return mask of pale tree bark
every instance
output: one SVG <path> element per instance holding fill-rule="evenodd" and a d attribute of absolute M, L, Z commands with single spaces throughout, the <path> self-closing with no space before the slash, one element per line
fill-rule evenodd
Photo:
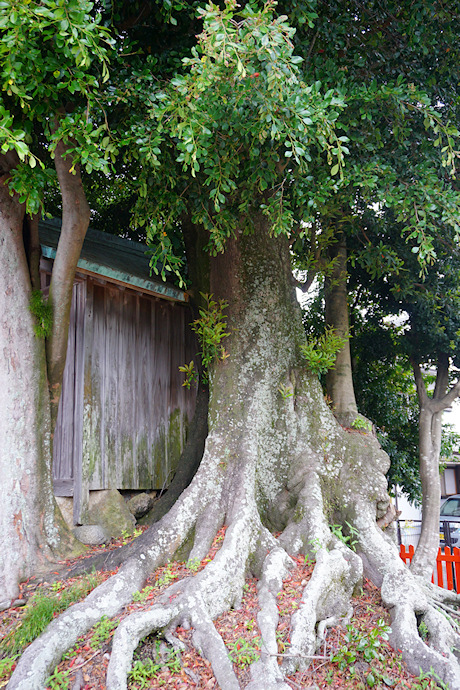
<path fill-rule="evenodd" d="M 71 298 L 77 263 L 89 220 L 89 211 L 78 170 L 75 176 L 70 173 L 71 161 L 64 155 L 64 146 L 59 142 L 56 152 L 56 168 L 63 198 L 63 227 L 53 270 L 49 299 L 53 310 L 52 332 L 48 342 L 34 332 L 34 318 L 30 310 L 31 291 L 39 288 L 39 257 L 38 218 L 26 218 L 24 204 L 20 204 L 17 195 L 9 195 L 8 182 L 11 171 L 19 162 L 14 153 L 0 156 L 0 260 L 2 268 L 0 279 L 1 346 L 0 371 L 0 390 L 3 404 L 0 420 L 0 484 L 2 495 L 0 510 L 0 607 L 6 607 L 18 594 L 18 583 L 45 566 L 46 562 L 81 549 L 67 528 L 54 498 L 52 482 L 52 442 L 65 362 Z"/>
<path fill-rule="evenodd" d="M 354 390 L 350 349 L 350 341 L 347 283 L 347 254 L 346 239 L 343 233 L 339 233 L 337 242 L 332 245 L 330 249 L 332 264 L 332 269 L 325 282 L 325 316 L 327 326 L 331 326 L 339 337 L 344 338 L 344 345 L 338 353 L 334 367 L 326 375 L 326 390 L 332 401 L 335 416 L 342 425 L 351 427 L 358 414 Z"/>
<path fill-rule="evenodd" d="M 420 409 L 419 418 L 419 453 L 420 473 L 422 488 L 422 521 L 420 538 L 411 565 L 412 572 L 430 580 L 435 565 L 439 543 L 439 528 L 441 495 L 439 469 L 443 413 L 460 394 L 460 381 L 449 389 L 449 357 L 445 354 L 441 354 L 438 359 L 435 387 L 432 398 L 428 395 L 419 364 L 412 360 L 412 364 Z"/>
<path fill-rule="evenodd" d="M 35 336 L 33 316 L 30 311 L 31 281 L 23 240 L 24 205 L 19 203 L 17 196 L 10 196 L 7 186 L 9 172 L 16 163 L 14 155 L 0 159 L 2 174 L 0 178 L 0 314 L 1 331 L 0 384 L 1 409 L 0 420 L 0 485 L 2 495 L 0 505 L 0 609 L 17 597 L 19 580 L 27 577 L 55 553 L 63 551 L 61 518 L 54 499 L 51 480 L 50 436 L 51 430 L 44 340 Z"/>
<path fill-rule="evenodd" d="M 454 690 L 460 690 L 460 669 L 452 648 L 460 647 L 460 637 L 444 615 L 445 608 L 460 598 L 422 583 L 405 567 L 392 540 L 378 527 L 377 520 L 387 514 L 389 503 L 384 476 L 390 462 L 372 434 L 351 433 L 338 425 L 324 401 L 318 379 L 307 370 L 300 353 L 305 336 L 290 276 L 289 248 L 284 238 L 272 238 L 265 216 L 257 216 L 251 236 L 241 232 L 228 241 L 225 253 L 211 259 L 211 293 L 229 302 L 227 311 L 230 336 L 225 344 L 229 357 L 216 365 L 210 380 L 209 428 L 202 460 L 196 475 L 168 513 L 127 548 L 110 552 L 105 567 L 119 570 L 84 599 L 55 620 L 23 654 L 10 681 L 9 690 L 39 690 L 66 650 L 103 616 L 114 616 L 126 606 L 151 572 L 181 551 L 183 558 L 203 560 L 220 526 L 226 525 L 225 537 L 215 557 L 200 571 L 168 587 L 150 609 L 127 616 L 115 632 L 106 681 L 107 690 L 125 690 L 135 648 L 148 633 L 157 632 L 176 645 L 175 626 L 192 627 L 194 645 L 210 661 L 218 686 L 224 690 L 240 688 L 224 643 L 213 622 L 222 612 L 239 606 L 247 572 L 259 578 L 257 623 L 263 643 L 260 658 L 251 666 L 250 690 L 289 689 L 285 676 L 304 666 L 323 642 L 326 628 L 349 619 L 351 595 L 365 573 L 379 586 L 392 618 L 392 639 L 413 671 L 433 669 Z M 289 654 L 279 666 L 276 633 L 279 616 L 275 598 L 292 563 L 289 554 L 300 553 L 316 559 L 313 575 L 303 591 L 301 605 L 292 617 Z M 331 525 L 341 525 L 346 535 L 353 527 L 357 553 L 340 540 Z M 418 634 L 417 619 L 424 621 L 431 641 L 427 645 Z"/>

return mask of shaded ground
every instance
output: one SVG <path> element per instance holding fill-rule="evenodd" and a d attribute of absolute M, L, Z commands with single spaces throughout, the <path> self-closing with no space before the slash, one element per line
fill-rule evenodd
<path fill-rule="evenodd" d="M 381 602 L 379 590 L 365 579 L 362 593 L 353 599 L 353 616 L 350 622 L 328 630 L 323 647 L 312 660 L 309 670 L 290 675 L 285 681 L 293 688 L 389 688 L 435 688 L 434 679 L 413 677 L 405 667 L 398 652 L 392 650 L 385 640 L 389 617 Z M 208 555 L 202 562 L 172 562 L 156 571 L 133 603 L 128 606 L 113 620 L 103 620 L 77 643 L 58 666 L 47 684 L 49 689 L 100 690 L 105 688 L 106 671 L 111 651 L 111 639 L 117 623 L 130 613 L 150 607 L 169 584 L 196 572 L 212 559 L 220 547 L 225 531 L 224 527 L 218 534 Z M 209 662 L 198 654 L 191 642 L 191 631 L 177 627 L 174 639 L 166 641 L 155 637 L 146 638 L 137 651 L 129 686 L 133 690 L 145 688 L 197 689 L 218 688 Z M 262 644 L 256 621 L 257 610 L 256 579 L 247 579 L 241 608 L 226 613 L 214 623 L 226 644 L 241 686 L 245 687 L 250 681 L 249 665 L 257 658 Z M 63 582 L 56 580 L 57 570 L 44 582 L 30 581 L 22 584 L 21 595 L 29 604 L 16 606 L 0 614 L 0 688 L 5 687 L 14 667 L 12 641 L 20 636 L 21 626 L 38 594 L 55 603 L 61 601 L 71 587 L 82 581 L 81 577 Z M 278 639 L 279 662 L 289 653 L 291 613 L 300 605 L 303 590 L 312 573 L 313 564 L 300 556 L 294 558 L 295 566 L 290 572 L 278 597 L 279 614 Z M 112 573 L 93 574 L 94 585 L 109 577 Z M 118 548 L 126 539 L 113 542 L 106 549 Z M 64 563 L 69 567 L 75 560 Z"/>

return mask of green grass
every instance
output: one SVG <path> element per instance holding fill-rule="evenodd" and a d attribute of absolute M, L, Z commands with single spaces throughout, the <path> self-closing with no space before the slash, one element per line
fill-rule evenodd
<path fill-rule="evenodd" d="M 101 580 L 100 576 L 95 573 L 80 578 L 72 584 L 57 591 L 57 583 L 53 585 L 50 592 L 41 587 L 30 598 L 23 615 L 18 625 L 6 635 L 0 643 L 0 656 L 10 656 L 19 653 L 35 639 L 39 636 L 55 616 L 65 610 L 71 605 L 81 600 L 99 584 Z"/>

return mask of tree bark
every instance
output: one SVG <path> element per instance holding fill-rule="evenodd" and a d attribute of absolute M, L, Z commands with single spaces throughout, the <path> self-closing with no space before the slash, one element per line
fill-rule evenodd
<path fill-rule="evenodd" d="M 48 299 L 52 309 L 53 320 L 51 333 L 46 344 L 48 375 L 50 393 L 51 415 L 53 435 L 56 422 L 67 351 L 67 343 L 73 284 L 77 266 L 90 218 L 90 211 L 82 184 L 79 165 L 74 166 L 74 174 L 70 171 L 72 164 L 71 156 L 66 154 L 66 146 L 60 141 L 55 150 L 55 165 L 62 197 L 62 217 L 61 232 L 54 262 Z"/>
<path fill-rule="evenodd" d="M 11 196 L 7 188 L 8 174 L 5 170 L 6 163 L 3 159 L 4 174 L 0 179 L 0 305 L 2 355 L 0 359 L 0 387 L 3 411 L 0 417 L 0 483 L 2 494 L 0 515 L 0 609 L 6 606 L 18 595 L 18 581 L 28 577 L 52 555 L 63 551 L 63 522 L 53 496 L 51 477 L 50 439 L 51 431 L 44 341 L 34 334 L 34 320 L 29 307 L 31 292 L 31 279 L 23 242 L 23 224 L 25 209 L 16 196 Z"/>
<path fill-rule="evenodd" d="M 33 290 L 40 290 L 41 286 L 40 281 L 40 264 L 41 252 L 39 236 L 39 214 L 32 216 L 26 215 L 24 219 L 23 232 L 24 245 L 29 268 L 31 284 Z"/>
<path fill-rule="evenodd" d="M 332 327 L 338 336 L 344 339 L 344 345 L 337 355 L 335 366 L 326 375 L 326 386 L 327 392 L 332 401 L 335 416 L 343 426 L 351 427 L 358 414 L 353 383 L 351 359 L 349 337 L 350 337 L 349 326 L 347 283 L 347 250 L 345 236 L 340 232 L 338 241 L 330 247 L 331 258 L 334 262 L 331 275 L 326 278 L 325 291 L 325 310 L 326 324 Z"/>
<path fill-rule="evenodd" d="M 106 682 L 107 690 L 125 689 L 134 651 L 140 640 L 151 632 L 161 632 L 170 640 L 177 626 L 193 627 L 193 643 L 209 660 L 221 690 L 236 690 L 239 686 L 223 640 L 212 623 L 222 612 L 239 605 L 247 571 L 259 578 L 257 623 L 263 643 L 260 657 L 251 667 L 250 690 L 269 688 L 289 689 L 284 676 L 304 667 L 323 641 L 326 628 L 350 616 L 350 598 L 365 572 L 382 590 L 382 596 L 392 615 L 392 639 L 413 671 L 434 669 L 443 681 L 460 690 L 460 668 L 451 647 L 459 647 L 460 638 L 440 611 L 452 593 L 438 594 L 420 584 L 403 563 L 392 540 L 378 527 L 376 520 L 387 514 L 389 504 L 385 476 L 389 461 L 371 434 L 349 433 L 336 423 L 324 401 L 319 382 L 305 367 L 300 355 L 304 332 L 291 281 L 288 244 L 283 237 L 272 238 L 265 216 L 256 216 L 252 235 L 241 232 L 227 242 L 225 253 L 211 259 L 210 282 L 213 297 L 228 300 L 228 359 L 217 363 L 210 377 L 209 429 L 202 461 L 194 478 L 167 514 L 128 547 L 118 572 L 99 586 L 84 600 L 53 621 L 44 634 L 26 649 L 10 681 L 9 690 L 39 690 L 63 653 L 104 615 L 115 616 L 143 586 L 147 575 L 180 552 L 183 558 L 203 560 L 218 530 L 226 524 L 225 538 L 213 559 L 197 573 L 168 587 L 150 609 L 125 617 L 115 633 Z M 313 575 L 303 591 L 301 604 L 292 618 L 289 656 L 279 666 L 276 634 L 279 617 L 275 598 L 292 562 L 289 556 L 300 552 L 317 560 Z M 352 528 L 357 554 L 338 537 L 338 524 L 349 537 Z M 427 625 L 430 647 L 420 638 L 416 624 L 417 616 Z M 106 560 L 108 569 L 117 566 L 121 548 Z M 281 533 L 276 539 L 270 530 Z"/>
<path fill-rule="evenodd" d="M 439 529 L 441 494 L 439 470 L 443 412 L 460 392 L 460 385 L 453 386 L 447 393 L 449 375 L 449 357 L 445 354 L 441 354 L 438 359 L 435 389 L 431 399 L 426 390 L 419 364 L 413 360 L 412 364 L 420 408 L 419 419 L 419 451 L 420 473 L 422 488 L 422 514 L 421 535 L 411 565 L 412 572 L 429 580 L 432 575 L 439 546 Z"/>

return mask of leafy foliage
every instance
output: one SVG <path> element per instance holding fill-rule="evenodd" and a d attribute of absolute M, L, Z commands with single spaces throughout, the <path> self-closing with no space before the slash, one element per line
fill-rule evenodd
<path fill-rule="evenodd" d="M 50 688 L 50 690 L 68 690 L 70 683 L 69 677 L 71 670 L 61 671 L 56 667 L 52 675 L 48 678 L 46 682 L 47 688 Z"/>
<path fill-rule="evenodd" d="M 227 320 L 223 311 L 227 306 L 227 302 L 221 300 L 218 302 L 212 299 L 212 295 L 206 294 L 200 294 L 205 302 L 205 306 L 199 309 L 199 318 L 193 321 L 191 325 L 193 331 L 197 334 L 201 349 L 202 376 L 204 383 L 208 382 L 212 366 L 219 360 L 224 362 L 228 355 L 222 343 L 223 339 L 231 335 L 227 331 Z M 195 366 L 193 360 L 190 364 L 179 367 L 179 370 L 185 374 L 184 386 L 189 387 L 197 377 Z"/>
<path fill-rule="evenodd" d="M 388 640 L 390 629 L 381 618 L 371 630 L 364 633 L 350 625 L 347 625 L 347 633 L 345 637 L 346 646 L 343 647 L 333 656 L 332 661 L 338 663 L 340 669 L 350 668 L 353 674 L 354 666 L 360 659 L 370 665 L 375 660 L 382 661 L 386 660 L 381 649 L 381 642 Z M 385 678 L 376 668 L 369 666 L 366 678 L 367 686 L 372 687 L 377 686 L 382 680 L 385 684 Z M 390 681 L 390 685 L 394 684 Z"/>
<path fill-rule="evenodd" d="M 16 654 L 12 656 L 7 656 L 0 659 L 0 679 L 7 677 L 10 675 L 19 657 L 19 654 Z"/>
<path fill-rule="evenodd" d="M 174 235 L 177 222 L 185 216 L 194 224 L 203 226 L 209 231 L 211 252 L 221 251 L 227 239 L 242 222 L 250 230 L 252 213 L 260 207 L 270 217 L 274 234 L 288 233 L 292 224 L 294 195 L 300 198 L 300 188 L 288 184 L 294 177 L 300 186 L 311 159 L 324 150 L 329 167 L 341 168 L 343 161 L 343 140 L 335 133 L 335 125 L 344 101 L 332 90 L 322 94 L 320 81 L 310 85 L 303 81 L 301 67 L 302 58 L 294 54 L 292 38 L 294 31 L 285 16 L 275 17 L 273 3 L 269 2 L 258 11 L 249 3 L 242 8 L 229 0 L 222 9 L 211 3 L 199 14 L 204 26 L 190 57 L 184 58 L 182 73 L 174 76 L 164 88 L 153 95 L 149 116 L 156 124 L 158 172 L 141 178 L 146 185 L 138 204 L 136 216 L 157 248 L 154 261 L 167 257 L 167 265 L 179 271 L 181 259 L 168 243 Z"/>
<path fill-rule="evenodd" d="M 180 653 L 174 649 L 163 650 L 160 640 L 156 639 L 155 643 L 154 658 L 147 658 L 137 659 L 134 663 L 128 678 L 130 682 L 130 687 L 135 687 L 131 684 L 135 682 L 137 688 L 144 688 L 151 687 L 151 679 L 155 677 L 164 667 L 168 668 L 173 675 L 181 670 Z"/>
<path fill-rule="evenodd" d="M 355 550 L 355 548 L 358 543 L 357 539 L 358 533 L 356 529 L 351 525 L 347 521 L 347 529 L 349 534 L 344 536 L 341 525 L 330 525 L 331 533 L 343 543 L 348 546 L 351 550 Z M 313 548 L 313 551 L 316 545 L 312 544 Z"/>
<path fill-rule="evenodd" d="M 48 175 L 46 168 L 46 155 L 54 156 L 57 143 L 63 140 L 75 164 L 80 161 L 90 173 L 94 169 L 107 169 L 108 147 L 102 144 L 101 132 L 106 129 L 106 123 L 98 124 L 97 93 L 102 83 L 108 81 L 108 58 L 113 42 L 108 29 L 101 24 L 102 16 L 88 0 L 41 0 L 19 3 L 9 0 L 0 2 L 0 80 L 2 87 L 2 96 L 0 100 L 0 150 L 3 155 L 14 150 L 19 162 L 9 188 L 20 194 L 30 213 L 36 213 L 41 204 L 45 179 L 42 174 L 30 174 L 38 166 Z"/>
<path fill-rule="evenodd" d="M 118 626 L 118 621 L 114 621 L 110 619 L 106 616 L 103 616 L 93 628 L 94 632 L 91 638 L 91 645 L 93 648 L 97 648 L 101 647 L 103 643 L 107 641 L 111 636 L 114 630 Z"/>
<path fill-rule="evenodd" d="M 314 339 L 310 339 L 307 343 L 300 346 L 301 353 L 311 371 L 319 375 L 324 374 L 334 366 L 336 359 L 337 353 L 343 348 L 345 341 L 335 333 L 333 328 L 326 328 L 325 332 L 320 336 Z"/>
<path fill-rule="evenodd" d="M 391 465 L 387 475 L 389 486 L 399 485 L 413 502 L 421 503 L 421 488 L 419 472 L 418 442 L 419 432 L 419 408 L 411 366 L 406 355 L 405 326 L 398 326 L 380 321 L 372 307 L 365 318 L 360 314 L 354 314 L 354 336 L 352 341 L 353 375 L 358 406 L 363 415 L 372 420 L 376 427 L 379 440 L 383 448 L 390 455 Z M 457 436 L 448 425 L 443 425 L 441 457 L 450 458 L 457 446 Z M 433 385 L 432 376 L 425 374 L 426 386 Z"/>
<path fill-rule="evenodd" d="M 364 417 L 360 415 L 358 415 L 351 425 L 352 428 L 358 430 L 367 432 L 372 430 L 372 423 Z"/>
<path fill-rule="evenodd" d="M 243 638 L 238 638 L 229 648 L 229 657 L 231 661 L 241 668 L 248 666 L 259 658 L 260 654 L 260 641 L 258 637 L 251 641 L 246 640 Z"/>

